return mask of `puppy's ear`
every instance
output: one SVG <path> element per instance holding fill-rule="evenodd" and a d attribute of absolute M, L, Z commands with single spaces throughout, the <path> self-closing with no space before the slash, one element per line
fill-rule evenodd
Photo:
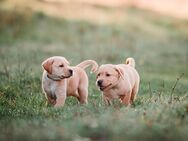
<path fill-rule="evenodd" d="M 116 66 L 115 69 L 118 73 L 119 77 L 122 77 L 120 78 L 124 79 L 124 73 L 122 69 Z"/>
<path fill-rule="evenodd" d="M 53 59 L 49 59 L 45 60 L 42 64 L 42 67 L 50 74 L 52 74 L 52 65 L 54 61 Z"/>
<path fill-rule="evenodd" d="M 69 65 L 70 65 L 70 64 L 68 60 L 64 58 L 66 64 Z"/>

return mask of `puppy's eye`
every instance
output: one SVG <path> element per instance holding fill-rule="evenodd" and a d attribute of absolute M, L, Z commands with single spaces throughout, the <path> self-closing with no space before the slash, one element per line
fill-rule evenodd
<path fill-rule="evenodd" d="M 62 64 L 60 65 L 58 66 L 60 67 L 64 67 L 64 65 Z"/>
<path fill-rule="evenodd" d="M 99 74 L 96 76 L 99 77 L 101 75 Z"/>
<path fill-rule="evenodd" d="M 109 75 L 111 74 L 106 74 L 107 77 L 111 76 Z"/>

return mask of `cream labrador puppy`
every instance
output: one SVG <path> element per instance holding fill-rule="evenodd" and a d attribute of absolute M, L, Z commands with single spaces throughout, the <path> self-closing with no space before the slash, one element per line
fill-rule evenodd
<path fill-rule="evenodd" d="M 111 100 L 117 98 L 119 98 L 123 105 L 130 105 L 134 100 L 135 99 L 139 89 L 140 78 L 138 73 L 135 68 L 135 60 L 132 58 L 127 58 L 125 64 L 120 64 L 116 65 L 110 64 L 101 65 L 99 68 L 97 75 L 96 85 L 98 86 L 103 93 L 103 98 L 106 104 L 111 104 Z"/>
<path fill-rule="evenodd" d="M 92 67 L 91 72 L 96 72 L 98 68 L 98 64 L 95 61 L 91 60 L 86 60 L 82 62 L 76 66 L 75 67 L 69 66 L 69 62 L 63 57 L 59 56 L 55 56 L 47 59 L 42 63 L 42 68 L 43 66 L 44 70 L 42 78 L 42 88 L 49 103 L 53 104 L 55 107 L 59 107 L 64 105 L 67 96 L 73 96 L 77 98 L 81 104 L 87 103 L 88 93 L 88 78 L 86 72 L 83 70 L 92 64 Z"/>

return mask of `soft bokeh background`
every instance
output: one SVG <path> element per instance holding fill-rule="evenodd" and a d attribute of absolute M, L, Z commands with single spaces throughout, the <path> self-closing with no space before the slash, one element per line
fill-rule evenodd
<path fill-rule="evenodd" d="M 0 140 L 84 140 L 126 140 L 163 140 L 186 140 L 188 129 L 188 41 L 188 0 L 29 0 L 0 0 L 0 128 L 2 129 L 0 135 Z M 141 77 L 141 83 L 138 97 L 132 107 L 122 107 L 116 100 L 113 106 L 107 107 L 101 102 L 101 94 L 97 89 L 95 85 L 95 75 L 87 73 L 90 80 L 89 93 L 89 104 L 86 106 L 80 106 L 74 98 L 68 98 L 65 107 L 57 109 L 47 105 L 41 90 L 41 78 L 42 72 L 41 63 L 44 59 L 56 55 L 60 55 L 66 57 L 73 66 L 86 59 L 95 59 L 100 65 L 104 63 L 123 63 L 128 56 L 134 57 L 136 61 L 136 67 Z"/>

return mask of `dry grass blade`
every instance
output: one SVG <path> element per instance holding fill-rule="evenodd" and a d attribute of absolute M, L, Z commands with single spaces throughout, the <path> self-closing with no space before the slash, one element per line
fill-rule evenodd
<path fill-rule="evenodd" d="M 153 95 L 151 87 L 151 82 L 149 82 L 149 88 L 150 100 L 151 101 Z"/>
<path fill-rule="evenodd" d="M 4 61 L 2 62 L 3 68 L 5 70 L 1 71 L 0 70 L 0 74 L 4 75 L 8 78 L 10 76 L 9 72 L 8 67 Z"/>
<path fill-rule="evenodd" d="M 176 80 L 176 81 L 173 87 L 172 88 L 171 94 L 170 95 L 170 99 L 169 103 L 172 103 L 173 101 L 173 94 L 176 87 L 180 79 L 183 77 L 184 73 L 182 73 Z"/>
<path fill-rule="evenodd" d="M 163 81 L 163 82 L 161 86 L 161 89 L 160 89 L 158 97 L 159 97 L 160 103 L 162 101 L 161 98 L 163 92 L 165 87 L 164 80 Z"/>

